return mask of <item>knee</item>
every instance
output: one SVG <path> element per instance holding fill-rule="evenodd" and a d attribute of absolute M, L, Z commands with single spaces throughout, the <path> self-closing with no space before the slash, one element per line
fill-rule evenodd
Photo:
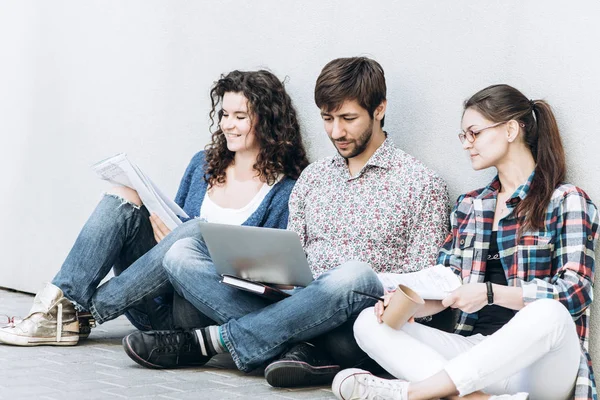
<path fill-rule="evenodd" d="M 372 269 L 370 264 L 358 261 L 349 261 L 332 270 L 328 273 L 326 281 L 336 290 L 341 289 L 346 289 L 350 290 L 354 289 L 363 291 L 372 292 L 375 296 L 383 293 L 382 287 L 377 275 Z"/>
<path fill-rule="evenodd" d="M 377 329 L 379 324 L 376 317 L 374 313 L 374 307 L 370 307 L 363 310 L 359 315 L 354 324 L 353 328 L 354 336 L 357 342 L 362 349 L 363 345 L 360 343 L 365 343 L 370 335 L 372 335 L 375 329 Z"/>
<path fill-rule="evenodd" d="M 384 324 L 379 323 L 374 313 L 374 307 L 370 307 L 363 310 L 359 315 L 354 324 L 353 329 L 354 337 L 359 347 L 372 358 L 376 354 L 380 352 L 381 344 L 383 343 L 387 343 L 387 338 L 389 337 L 391 328 Z M 394 338 L 397 340 L 407 335 L 401 331 L 393 331 Z"/>
<path fill-rule="evenodd" d="M 186 238 L 191 237 L 202 240 L 202 236 L 200 230 L 200 224 L 198 220 L 194 219 L 187 221 L 175 228 L 170 234 L 173 238 L 173 240 L 178 240 Z"/>
<path fill-rule="evenodd" d="M 190 251 L 193 247 L 194 238 L 182 238 L 184 239 L 177 240 L 166 253 L 163 259 L 163 266 L 168 274 L 171 276 L 178 275 L 178 273 L 185 266 L 186 253 Z"/>
<path fill-rule="evenodd" d="M 138 207 L 142 206 L 142 202 L 137 192 L 129 187 L 121 186 L 117 186 L 108 190 L 106 193 L 120 198 Z"/>
<path fill-rule="evenodd" d="M 210 259 L 207 248 L 201 238 L 194 237 L 185 237 L 174 242 L 163 258 L 163 266 L 168 275 L 172 277 L 178 277 L 182 279 L 190 271 L 194 271 L 195 274 L 203 274 L 206 266 Z"/>
<path fill-rule="evenodd" d="M 544 327 L 548 329 L 555 329 L 567 325 L 572 324 L 573 320 L 569 312 L 565 306 L 557 300 L 549 299 L 540 299 L 529 304 L 519 312 L 524 320 L 528 321 L 530 324 L 539 328 Z"/>

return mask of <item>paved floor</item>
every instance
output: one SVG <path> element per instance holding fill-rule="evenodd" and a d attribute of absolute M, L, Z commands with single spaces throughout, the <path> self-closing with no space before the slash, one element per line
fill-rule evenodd
<path fill-rule="evenodd" d="M 88 339 L 73 347 L 60 347 L 44 346 L 27 348 L 0 345 L 0 399 L 52 399 L 63 400 L 126 399 L 130 398 L 145 399 L 334 399 L 329 387 L 291 390 L 271 388 L 265 381 L 260 370 L 247 375 L 236 369 L 230 357 L 222 357 L 203 368 L 180 370 L 151 370 L 142 368 L 130 360 L 122 349 L 121 338 L 135 329 L 122 317 L 95 328 Z M 32 303 L 33 296 L 0 289 L 0 313 L 12 316 L 25 316 Z"/>

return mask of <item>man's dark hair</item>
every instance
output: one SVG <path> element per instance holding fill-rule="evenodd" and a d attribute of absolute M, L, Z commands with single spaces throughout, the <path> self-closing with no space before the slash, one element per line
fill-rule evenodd
<path fill-rule="evenodd" d="M 330 61 L 323 69 L 317 80 L 315 90 L 315 103 L 321 109 L 328 111 L 334 111 L 340 108 L 346 100 L 356 100 L 360 106 L 367 110 L 372 119 L 375 110 L 386 98 L 386 87 L 384 71 L 379 63 L 366 57 L 353 57 L 351 58 L 340 58 Z M 384 125 L 383 118 L 380 126 Z"/>

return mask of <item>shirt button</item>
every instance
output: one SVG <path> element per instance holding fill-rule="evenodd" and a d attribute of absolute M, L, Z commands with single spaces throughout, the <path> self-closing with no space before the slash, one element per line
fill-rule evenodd
<path fill-rule="evenodd" d="M 589 240 L 587 241 L 593 241 L 593 236 L 592 235 L 588 235 L 587 239 Z"/>
<path fill-rule="evenodd" d="M 465 241 L 464 239 L 461 239 L 460 242 L 461 245 L 464 245 Z"/>

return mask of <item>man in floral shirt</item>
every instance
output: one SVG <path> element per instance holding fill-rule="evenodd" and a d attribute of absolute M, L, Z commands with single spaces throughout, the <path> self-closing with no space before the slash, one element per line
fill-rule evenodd
<path fill-rule="evenodd" d="M 288 229 L 298 232 L 315 279 L 308 287 L 294 289 L 292 296 L 268 306 L 262 298 L 238 291 L 234 296 L 226 285 L 213 285 L 212 281 L 218 278 L 205 246 L 173 245 L 163 263 L 175 288 L 203 314 L 221 324 L 187 332 L 135 332 L 124 339 L 125 350 L 132 359 L 145 366 L 167 368 L 204 364 L 216 353 L 229 352 L 240 371 L 249 371 L 276 357 L 296 344 L 284 357 L 270 364 L 265 371 L 266 380 L 273 386 L 292 386 L 330 382 L 340 367 L 319 357 L 312 346 L 302 342 L 314 339 L 346 324 L 375 301 L 352 291 L 356 290 L 380 296 L 384 290 L 376 273 L 413 271 L 434 265 L 439 247 L 447 236 L 448 214 L 448 197 L 444 181 L 413 157 L 396 148 L 383 129 L 387 101 L 384 71 L 378 63 L 368 57 L 335 59 L 325 66 L 316 82 L 315 101 L 321 112 L 326 131 L 339 154 L 311 164 L 301 175 L 290 198 Z"/>
<path fill-rule="evenodd" d="M 326 132 L 339 154 L 313 163 L 305 169 L 295 186 L 289 201 L 290 214 L 288 228 L 299 234 L 315 278 L 328 271 L 350 260 L 366 261 L 376 273 L 400 273 L 417 271 L 435 264 L 440 245 L 446 238 L 449 212 L 447 190 L 443 180 L 417 160 L 396 147 L 383 129 L 386 104 L 385 96 L 386 92 L 383 70 L 377 62 L 366 58 L 333 59 L 323 70 L 317 81 L 314 99 L 321 112 Z M 297 386 L 330 382 L 339 367 L 352 367 L 370 360 L 355 343 L 351 328 L 355 318 L 351 316 L 348 321 L 334 331 L 312 341 L 332 353 L 334 361 L 309 345 L 304 343 L 295 346 L 280 359 L 270 364 L 264 372 L 269 383 L 276 386 Z"/>

